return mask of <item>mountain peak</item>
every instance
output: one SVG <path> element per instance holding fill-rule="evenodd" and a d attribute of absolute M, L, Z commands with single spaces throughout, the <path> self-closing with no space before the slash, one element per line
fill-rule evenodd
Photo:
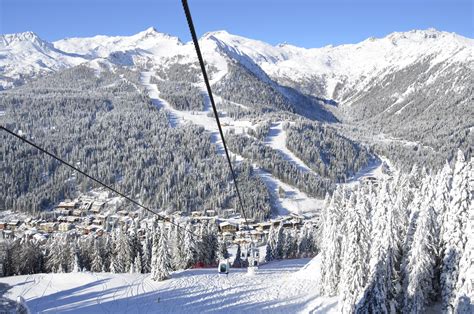
<path fill-rule="evenodd" d="M 231 36 L 231 34 L 225 30 L 218 30 L 216 31 L 207 32 L 200 38 L 205 39 L 209 39 L 213 37 L 216 38 L 222 37 Z"/>
<path fill-rule="evenodd" d="M 177 37 L 164 33 L 159 32 L 156 28 L 152 26 L 143 31 L 136 34 L 130 37 L 132 38 L 140 40 L 151 38 L 155 38 L 168 39 L 175 41 L 179 43 L 182 43 L 180 39 Z"/>
<path fill-rule="evenodd" d="M 35 33 L 31 31 L 27 31 L 25 32 L 17 33 L 0 35 L 0 47 L 6 47 L 11 45 L 24 43 L 28 42 L 44 47 L 51 47 L 52 45 L 48 42 L 47 42 L 42 39 Z"/>
<path fill-rule="evenodd" d="M 152 26 L 148 28 L 144 31 L 143 32 L 143 33 L 148 34 L 154 34 L 158 33 L 158 32 L 155 27 Z"/>
<path fill-rule="evenodd" d="M 135 35 L 135 36 L 140 37 L 146 37 L 155 36 L 160 34 L 156 29 L 156 28 L 152 26 L 140 32 Z"/>

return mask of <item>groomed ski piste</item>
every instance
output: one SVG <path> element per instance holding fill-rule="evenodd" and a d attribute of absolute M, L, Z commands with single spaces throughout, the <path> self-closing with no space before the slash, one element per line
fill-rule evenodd
<path fill-rule="evenodd" d="M 24 298 L 31 313 L 212 313 L 337 313 L 337 298 L 320 297 L 318 291 L 319 269 L 319 257 L 312 259 L 299 259 L 275 261 L 260 266 L 255 276 L 247 274 L 246 268 L 236 269 L 232 267 L 228 276 L 218 274 L 216 268 L 194 269 L 174 272 L 170 279 L 160 282 L 152 281 L 149 274 L 121 274 L 84 272 L 72 273 L 57 273 L 26 275 L 1 278 L 0 282 L 7 285 L 2 296 L 15 300 L 20 296 Z"/>
<path fill-rule="evenodd" d="M 272 197 L 276 211 L 278 216 L 283 216 L 292 213 L 300 214 L 309 213 L 317 213 L 323 206 L 324 200 L 312 197 L 301 191 L 297 188 L 283 182 L 268 172 L 260 168 L 257 164 L 253 164 L 255 171 L 267 186 L 268 190 Z M 153 103 L 158 107 L 167 111 L 171 127 L 176 127 L 181 124 L 192 123 L 202 127 L 210 133 L 212 141 L 216 146 L 218 153 L 224 156 L 224 150 L 215 119 L 212 115 L 212 110 L 207 96 L 205 98 L 205 109 L 202 111 L 183 111 L 175 109 L 165 100 L 161 98 L 157 86 L 154 84 L 150 83 L 153 72 L 142 72 L 141 81 Z M 284 121 L 279 121 L 272 124 L 264 143 L 277 151 L 288 161 L 294 164 L 304 172 L 314 172 L 305 163 L 286 147 L 286 132 L 283 128 Z M 251 121 L 245 120 L 235 120 L 228 117 L 221 117 L 224 132 L 231 130 L 237 133 L 244 133 L 246 129 L 257 127 Z M 382 162 L 377 160 L 360 171 L 351 181 L 352 185 L 358 183 L 363 177 L 372 176 L 381 177 Z M 217 81 L 226 74 L 226 70 L 223 66 L 213 81 Z M 203 95 L 207 95 L 205 88 L 204 83 L 197 83 L 196 86 L 200 88 Z M 231 151 L 230 154 L 238 161 L 243 160 L 243 157 Z M 278 192 L 280 188 L 286 191 L 286 196 L 282 198 Z M 214 96 L 215 100 L 219 103 L 222 99 L 218 96 Z M 244 105 L 233 103 L 240 106 Z"/>

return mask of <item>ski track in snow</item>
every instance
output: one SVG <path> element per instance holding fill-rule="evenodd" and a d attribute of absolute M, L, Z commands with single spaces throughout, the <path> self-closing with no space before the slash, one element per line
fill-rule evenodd
<path fill-rule="evenodd" d="M 280 152 L 283 157 L 288 161 L 296 165 L 300 169 L 306 172 L 314 173 L 312 169 L 311 169 L 300 159 L 292 152 L 286 147 L 286 140 L 287 138 L 286 131 L 283 130 L 283 123 L 285 122 L 279 121 L 281 122 L 273 123 L 267 136 L 264 141 L 265 144 Z"/>
<path fill-rule="evenodd" d="M 13 299 L 22 294 L 30 309 L 36 313 L 55 313 L 59 312 L 80 313 L 199 313 L 207 312 L 222 313 L 337 313 L 337 298 L 320 297 L 317 290 L 319 275 L 319 257 L 312 259 L 302 259 L 275 261 L 261 266 L 254 276 L 248 275 L 245 269 L 232 269 L 228 276 L 219 275 L 215 269 L 196 269 L 174 272 L 169 280 L 158 282 L 152 281 L 148 274 L 79 273 L 43 274 L 17 276 L 0 278 L 0 281 L 11 286 L 4 296 Z"/>
<path fill-rule="evenodd" d="M 205 97 L 204 111 L 182 111 L 172 108 L 170 104 L 160 98 L 158 89 L 156 85 L 150 83 L 152 72 L 142 72 L 141 80 L 154 104 L 158 107 L 163 108 L 169 113 L 170 121 L 170 125 L 173 127 L 190 122 L 202 127 L 210 133 L 212 143 L 216 145 L 217 153 L 225 157 L 225 152 L 214 117 L 209 117 L 208 114 L 212 112 L 209 99 L 207 92 L 203 84 L 199 84 L 198 86 Z M 314 212 L 322 207 L 322 200 L 312 198 L 294 187 L 284 183 L 267 172 L 254 165 L 256 172 L 262 179 L 268 188 L 274 202 L 278 215 L 286 215 L 291 212 L 295 213 Z M 304 171 L 313 171 L 308 167 L 302 161 L 286 148 L 286 132 L 283 131 L 282 127 L 283 121 L 272 126 L 270 133 L 264 143 L 281 152 L 284 157 L 291 162 L 295 163 L 298 167 Z M 232 129 L 237 133 L 243 133 L 246 129 L 257 127 L 249 121 L 241 120 L 236 121 L 227 117 L 220 117 L 221 122 L 224 131 Z M 244 160 L 243 157 L 232 152 L 228 152 L 238 161 Z M 285 198 L 280 198 L 278 192 L 279 187 L 285 190 Z M 215 96 L 215 100 L 218 104 L 222 99 L 218 96 Z"/>
<path fill-rule="evenodd" d="M 294 187 L 281 181 L 256 165 L 254 165 L 255 171 L 265 183 L 271 195 L 277 210 L 277 214 L 283 216 L 287 215 L 290 213 L 302 214 L 308 212 L 317 213 L 323 206 L 324 200 L 314 198 L 310 197 L 305 193 Z M 279 197 L 279 190 L 280 186 L 285 192 L 285 197 Z"/>

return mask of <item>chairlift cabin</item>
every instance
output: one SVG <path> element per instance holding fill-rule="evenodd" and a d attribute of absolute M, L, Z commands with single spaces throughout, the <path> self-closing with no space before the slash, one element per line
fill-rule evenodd
<path fill-rule="evenodd" d="M 226 260 L 222 260 L 219 262 L 218 269 L 218 273 L 221 274 L 227 274 L 229 273 L 230 265 L 228 259 Z"/>

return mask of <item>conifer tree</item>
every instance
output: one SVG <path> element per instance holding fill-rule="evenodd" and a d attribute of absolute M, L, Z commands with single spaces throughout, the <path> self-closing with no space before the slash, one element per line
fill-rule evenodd
<path fill-rule="evenodd" d="M 218 255 L 219 260 L 225 260 L 230 257 L 229 256 L 229 255 L 226 242 L 224 241 L 226 240 L 223 240 L 219 242 L 219 246 Z"/>
<path fill-rule="evenodd" d="M 159 238 L 155 236 L 153 247 L 151 278 L 156 281 L 162 281 L 169 278 L 171 269 L 171 260 L 168 249 L 167 237 L 167 233 L 164 225 L 161 229 L 161 233 Z"/>
<path fill-rule="evenodd" d="M 241 268 L 243 266 L 243 262 L 241 258 L 241 247 L 239 243 L 237 247 L 236 255 L 232 264 L 232 267 L 235 268 Z"/>
<path fill-rule="evenodd" d="M 367 281 L 369 244 L 369 235 L 367 230 L 366 211 L 366 198 L 359 192 L 357 200 L 353 193 L 346 208 L 347 212 L 346 217 L 346 233 L 343 238 L 342 247 L 343 256 L 341 264 L 341 281 L 340 285 L 341 297 L 340 307 L 342 313 L 351 313 L 353 312 Z"/>
<path fill-rule="evenodd" d="M 101 250 L 99 246 L 99 240 L 95 239 L 94 244 L 91 261 L 91 271 L 94 272 L 100 272 L 102 271 L 104 267 L 103 263 L 103 259 L 101 255 Z"/>
<path fill-rule="evenodd" d="M 465 231 L 467 225 L 468 213 L 471 203 L 471 197 L 469 189 L 469 167 L 465 160 L 463 153 L 459 150 L 453 173 L 452 187 L 451 192 L 451 200 L 448 211 L 446 212 L 443 236 L 443 249 L 444 247 L 441 276 L 441 291 L 443 306 L 446 311 L 452 312 L 456 306 L 455 301 L 455 287 L 459 274 L 459 262 L 464 250 L 465 244 L 467 241 L 467 235 Z"/>
<path fill-rule="evenodd" d="M 394 311 L 397 305 L 395 298 L 392 294 L 393 284 L 397 282 L 394 276 L 394 230 L 393 215 L 391 209 L 391 202 L 388 189 L 388 184 L 385 182 L 381 182 L 381 188 L 379 192 L 379 197 L 373 217 L 373 225 L 371 237 L 372 241 L 370 252 L 369 272 L 368 279 L 368 285 L 361 300 L 356 307 L 356 313 L 388 313 Z"/>
<path fill-rule="evenodd" d="M 406 279 L 407 281 L 405 302 L 404 306 L 405 312 L 415 313 L 419 313 L 423 312 L 425 308 L 435 297 L 434 285 L 437 250 L 438 238 L 436 213 L 433 206 L 434 198 L 434 192 L 429 179 L 425 184 L 426 188 L 423 189 L 423 198 L 415 232 L 413 238 L 413 244 L 410 251 L 406 270 L 407 274 Z"/>
<path fill-rule="evenodd" d="M 324 211 L 323 217 L 324 221 L 321 221 L 322 232 L 321 230 L 322 239 L 320 240 L 322 253 L 321 262 L 321 271 L 320 290 L 323 295 L 333 296 L 338 293 L 338 287 L 340 280 L 339 276 L 340 272 L 341 245 L 343 230 L 341 230 L 342 226 L 342 214 L 344 211 L 344 192 L 339 185 L 332 197 L 329 205 Z"/>
<path fill-rule="evenodd" d="M 192 224 L 188 223 L 185 230 L 184 235 L 183 247 L 184 251 L 183 252 L 183 263 L 181 267 L 181 268 L 185 269 L 190 267 L 194 265 L 198 254 L 196 250 L 195 239 L 193 238 L 192 231 Z"/>

